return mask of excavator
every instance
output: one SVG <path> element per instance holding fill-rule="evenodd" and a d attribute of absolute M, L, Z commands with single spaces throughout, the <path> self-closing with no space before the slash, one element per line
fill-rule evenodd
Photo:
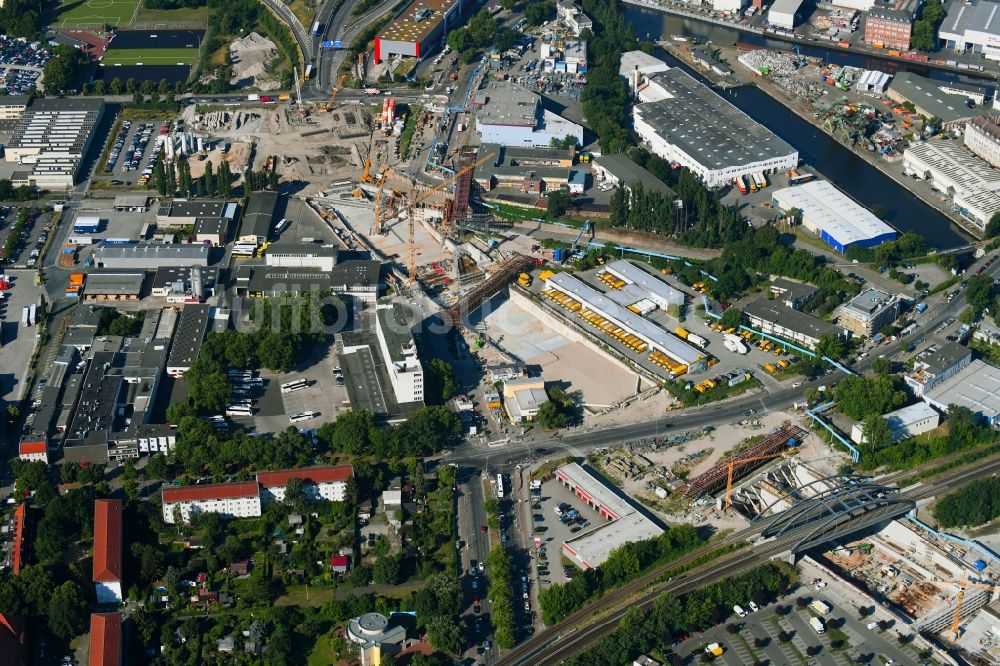
<path fill-rule="evenodd" d="M 345 75 L 341 75 L 338 80 L 338 81 L 324 107 L 320 109 L 320 112 L 327 113 L 332 109 L 335 99 L 341 90 L 346 77 Z"/>

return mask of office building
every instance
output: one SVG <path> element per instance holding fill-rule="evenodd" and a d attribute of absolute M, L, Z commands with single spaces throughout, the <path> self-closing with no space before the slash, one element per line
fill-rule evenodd
<path fill-rule="evenodd" d="M 879 332 L 885 327 L 893 323 L 899 314 L 899 300 L 895 295 L 871 288 L 864 291 L 842 306 L 838 318 L 838 325 L 856 335 L 860 337 L 871 337 Z"/>
<path fill-rule="evenodd" d="M 948 13 L 938 29 L 938 39 L 945 48 L 959 53 L 979 55 L 989 60 L 1000 60 L 1000 13 L 997 2 L 993 0 L 967 0 L 963 2 L 956 2 L 948 5 Z"/>
<path fill-rule="evenodd" d="M 376 64 L 397 56 L 421 59 L 427 56 L 439 42 L 443 42 L 448 32 L 460 26 L 461 19 L 469 0 L 413 0 L 402 12 L 388 23 L 376 36 L 374 42 L 374 59 Z"/>
<path fill-rule="evenodd" d="M 819 290 L 817 287 L 806 283 L 798 282 L 784 278 L 775 278 L 771 283 L 769 290 L 775 296 L 775 300 L 779 301 L 789 308 L 796 310 L 802 310 L 815 296 Z"/>
<path fill-rule="evenodd" d="M 768 174 L 793 168 L 798 165 L 798 152 L 771 132 L 704 85 L 677 68 L 641 79 L 636 91 L 643 102 L 633 106 L 634 129 L 651 151 L 662 158 L 687 168 L 697 175 L 707 187 L 715 189 L 730 184 L 736 177 L 760 173 Z"/>
<path fill-rule="evenodd" d="M 937 428 L 940 421 L 940 414 L 925 402 L 919 402 L 886 414 L 882 417 L 889 426 L 891 434 L 891 441 L 895 442 L 912 437 Z M 852 426 L 851 439 L 858 444 L 866 443 L 862 423 L 857 423 Z"/>
<path fill-rule="evenodd" d="M 969 365 L 972 360 L 972 351 L 958 343 L 950 342 L 943 345 L 935 353 L 922 356 L 915 361 L 913 370 L 904 376 L 904 380 L 917 397 L 921 397 L 928 392 Z"/>
<path fill-rule="evenodd" d="M 382 356 L 388 370 L 396 400 L 400 403 L 422 403 L 424 399 L 424 374 L 411 328 L 414 322 L 413 313 L 407 311 L 403 304 L 399 303 L 378 305 L 376 311 L 376 334 Z"/>
<path fill-rule="evenodd" d="M 476 117 L 476 127 L 482 142 L 511 146 L 549 148 L 553 139 L 562 140 L 569 135 L 576 137 L 578 145 L 583 145 L 583 130 L 581 125 L 569 121 L 542 107 L 540 97 L 524 88 L 508 82 L 491 80 L 485 87 L 477 92 L 473 101 Z"/>
<path fill-rule="evenodd" d="M 802 312 L 785 307 L 779 303 L 762 297 L 747 304 L 744 310 L 751 327 L 770 335 L 786 339 L 798 344 L 810 350 L 814 349 L 821 338 L 826 335 L 847 339 L 850 335 L 846 330 Z"/>
<path fill-rule="evenodd" d="M 571 31 L 573 35 L 579 37 L 582 31 L 585 29 L 593 31 L 593 21 L 582 10 L 576 3 L 571 0 L 560 0 L 556 5 L 558 19 Z"/>
<path fill-rule="evenodd" d="M 965 146 L 973 153 L 994 167 L 1000 167 L 1000 128 L 995 117 L 979 116 L 969 121 L 965 126 L 964 139 Z"/>
<path fill-rule="evenodd" d="M 605 484 L 588 469 L 574 462 L 555 469 L 555 478 L 573 493 L 584 505 L 582 515 L 596 525 L 562 543 L 563 554 L 584 569 L 594 569 L 604 563 L 613 551 L 623 545 L 655 538 L 665 531 L 639 507 Z"/>
<path fill-rule="evenodd" d="M 67 97 L 50 99 L 36 98 L 20 115 L 5 148 L 5 161 L 31 166 L 27 179 L 29 184 L 48 189 L 72 187 L 76 182 L 81 164 L 91 145 L 104 111 L 104 101 L 98 98 Z"/>
<path fill-rule="evenodd" d="M 120 499 L 96 499 L 94 505 L 93 554 L 93 580 L 97 602 L 101 604 L 117 604 L 123 601 L 122 576 L 123 536 L 123 505 Z"/>
<path fill-rule="evenodd" d="M 201 513 L 217 513 L 226 518 L 261 517 L 261 503 L 258 483 L 254 481 L 174 487 L 164 487 L 162 491 L 162 516 L 165 523 L 175 524 L 177 516 L 184 524 L 190 521 L 191 516 Z"/>
<path fill-rule="evenodd" d="M 798 209 L 801 213 L 801 223 L 804 228 L 819 237 L 840 253 L 846 252 L 850 246 L 873 247 L 897 237 L 897 232 L 866 209 L 825 180 L 814 180 L 806 183 L 777 190 L 772 193 L 771 204 L 784 211 Z"/>
<path fill-rule="evenodd" d="M 963 126 L 981 112 L 970 106 L 978 100 L 978 104 L 982 105 L 985 93 L 982 87 L 952 82 L 935 81 L 909 72 L 898 72 L 894 76 L 887 90 L 887 96 L 892 100 L 901 104 L 908 102 L 912 104 L 917 114 L 927 117 L 940 119 L 944 130 Z"/>
<path fill-rule="evenodd" d="M 965 407 L 994 427 L 1000 426 L 1000 369 L 982 360 L 976 359 L 945 379 L 939 382 L 922 396 L 924 401 L 931 406 L 946 413 L 952 405 Z"/>
<path fill-rule="evenodd" d="M 937 191 L 950 198 L 956 211 L 973 226 L 983 230 L 993 214 L 1000 210 L 1000 170 L 995 169 L 977 157 L 956 141 L 929 141 L 913 144 L 903 152 L 903 168 L 905 173 L 926 181 Z"/>
<path fill-rule="evenodd" d="M 920 0 L 904 0 L 895 5 L 879 2 L 873 5 L 866 16 L 864 30 L 864 42 L 879 48 L 893 49 L 903 51 L 909 50 L 913 27 Z"/>
<path fill-rule="evenodd" d="M 284 501 L 287 484 L 293 479 L 301 480 L 306 497 L 311 500 L 321 499 L 340 502 L 345 500 L 348 481 L 353 477 L 353 467 L 348 464 L 343 465 L 263 472 L 257 472 L 256 476 L 264 500 Z"/>

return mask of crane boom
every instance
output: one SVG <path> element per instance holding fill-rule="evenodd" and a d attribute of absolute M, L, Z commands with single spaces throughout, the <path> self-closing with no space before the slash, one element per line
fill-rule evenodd
<path fill-rule="evenodd" d="M 734 460 L 728 463 L 728 469 L 726 491 L 725 496 L 724 509 L 728 511 L 732 506 L 731 496 L 734 467 L 744 463 L 767 460 L 796 453 L 799 449 L 791 448 L 770 454 L 739 459 Z"/>
<path fill-rule="evenodd" d="M 329 112 L 332 108 L 335 99 L 341 90 L 346 77 L 347 76 L 342 74 L 339 78 L 338 81 L 325 105 L 321 110 L 323 112 Z"/>

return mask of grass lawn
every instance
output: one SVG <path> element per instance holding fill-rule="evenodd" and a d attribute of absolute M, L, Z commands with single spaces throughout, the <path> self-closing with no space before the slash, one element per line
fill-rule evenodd
<path fill-rule="evenodd" d="M 53 26 L 61 28 L 112 25 L 122 27 L 131 25 L 139 5 L 139 0 L 62 0 Z"/>
<path fill-rule="evenodd" d="M 102 63 L 107 66 L 116 65 L 158 65 L 191 64 L 198 61 L 199 50 L 194 48 L 167 48 L 165 49 L 113 49 L 106 52 L 102 59 Z"/>
<path fill-rule="evenodd" d="M 313 646 L 308 655 L 307 666 L 326 666 L 337 662 L 337 656 L 333 651 L 331 647 L 331 640 L 335 635 L 336 628 L 318 636 Z"/>
<path fill-rule="evenodd" d="M 207 6 L 192 8 L 180 8 L 165 10 L 147 9 L 140 6 L 135 19 L 135 24 L 153 25 L 159 28 L 168 28 L 175 24 L 186 25 L 192 23 L 207 23 L 211 10 Z"/>
<path fill-rule="evenodd" d="M 306 30 L 310 30 L 315 19 L 316 9 L 315 5 L 308 0 L 292 0 L 288 5 L 294 15 L 295 15 Z"/>

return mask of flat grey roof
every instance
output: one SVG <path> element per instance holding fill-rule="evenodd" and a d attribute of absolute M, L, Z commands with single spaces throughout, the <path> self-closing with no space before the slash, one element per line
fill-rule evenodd
<path fill-rule="evenodd" d="M 771 282 L 771 289 L 780 291 L 782 298 L 787 294 L 787 298 L 794 300 L 802 299 L 807 300 L 818 292 L 818 287 L 810 284 L 793 281 L 785 278 L 777 278 Z"/>
<path fill-rule="evenodd" d="M 271 293 L 276 287 L 281 287 L 281 291 L 299 292 L 309 290 L 313 288 L 324 289 L 329 289 L 333 288 L 332 273 L 304 268 L 267 267 L 258 265 L 242 267 L 241 273 L 249 269 L 249 277 L 246 288 L 251 292 Z"/>
<path fill-rule="evenodd" d="M 215 234 L 224 235 L 227 229 L 228 221 L 225 217 L 196 217 L 195 224 L 193 230 L 194 234 Z"/>
<path fill-rule="evenodd" d="M 939 33 L 949 33 L 953 35 L 962 35 L 968 31 L 980 32 L 995 36 L 1000 35 L 1000 4 L 994 1 L 982 1 L 974 2 L 967 0 L 966 4 L 959 2 L 952 3 L 946 17 L 939 28 Z"/>
<path fill-rule="evenodd" d="M 875 289 L 867 289 L 844 305 L 845 309 L 853 311 L 865 316 L 872 316 L 888 304 L 894 297 L 889 293 Z"/>
<path fill-rule="evenodd" d="M 339 249 L 338 245 L 330 244 L 302 243 L 286 242 L 276 242 L 269 245 L 266 251 L 267 254 L 271 254 L 289 256 L 312 257 L 337 257 Z"/>
<path fill-rule="evenodd" d="M 390 385 L 383 386 L 378 373 L 375 360 L 370 345 L 356 350 L 350 353 L 340 354 L 339 358 L 344 366 L 345 384 L 351 404 L 351 409 L 355 411 L 362 410 L 368 411 L 375 415 L 388 413 L 386 394 L 392 389 Z"/>
<path fill-rule="evenodd" d="M 476 94 L 475 105 L 479 108 L 477 114 L 477 123 L 484 125 L 500 125 L 520 127 L 536 127 L 538 119 L 539 96 L 526 89 L 510 83 L 499 81 L 492 81 L 487 87 Z"/>
<path fill-rule="evenodd" d="M 266 238 L 270 232 L 272 221 L 277 204 L 278 196 L 277 192 L 251 192 L 248 198 L 243 217 L 242 233 Z"/>
<path fill-rule="evenodd" d="M 749 303 L 744 307 L 744 311 L 748 316 L 755 317 L 810 336 L 818 339 L 824 335 L 831 335 L 838 336 L 843 334 L 843 330 L 836 326 L 825 321 L 794 309 L 786 307 L 782 304 L 764 298 L 760 298 Z"/>
<path fill-rule="evenodd" d="M 981 360 L 976 359 L 963 369 L 940 383 L 925 395 L 930 401 L 946 407 L 952 405 L 967 407 L 972 411 L 992 419 L 1000 414 L 1000 369 Z"/>
<path fill-rule="evenodd" d="M 937 375 L 942 373 L 955 365 L 967 356 L 971 355 L 970 349 L 956 342 L 947 342 L 939 348 L 937 352 L 920 360 L 926 367 L 927 372 L 933 375 Z"/>
<path fill-rule="evenodd" d="M 331 281 L 335 287 L 340 286 L 348 288 L 359 286 L 378 286 L 381 268 L 381 263 L 374 260 L 349 260 L 337 264 L 329 274 Z"/>
<path fill-rule="evenodd" d="M 167 367 L 178 367 L 183 368 L 190 367 L 197 357 L 207 330 L 210 306 L 203 304 L 186 304 L 181 311 L 173 339 L 167 363 Z"/>
<path fill-rule="evenodd" d="M 898 72 L 894 77 L 888 89 L 946 123 L 954 122 L 963 119 L 967 119 L 979 115 L 979 110 L 967 108 L 962 96 L 945 94 L 940 87 L 945 84 L 908 72 Z M 944 87 L 953 88 L 958 88 L 958 84 L 949 83 Z"/>
<path fill-rule="evenodd" d="M 27 95 L 0 95 L 0 106 L 7 107 L 16 107 L 25 106 L 30 102 L 31 97 Z"/>
<path fill-rule="evenodd" d="M 633 161 L 624 154 L 612 154 L 600 156 L 594 159 L 595 164 L 606 169 L 613 174 L 628 187 L 633 187 L 640 183 L 645 191 L 659 193 L 665 197 L 676 198 L 676 193 L 662 181 L 647 170 Z"/>
<path fill-rule="evenodd" d="M 114 200 L 114 207 L 132 208 L 133 207 L 147 207 L 151 196 L 144 194 L 118 194 Z"/>
<path fill-rule="evenodd" d="M 174 200 L 160 203 L 156 214 L 161 217 L 222 217 L 223 213 L 228 202 L 221 200 L 202 200 Z"/>
<path fill-rule="evenodd" d="M 411 326 L 415 320 L 411 312 L 407 313 L 407 309 L 402 303 L 394 302 L 391 308 L 379 307 L 376 311 L 376 315 L 389 352 L 391 362 L 402 361 L 408 356 L 403 352 L 404 348 L 413 346 L 414 342 Z"/>
<path fill-rule="evenodd" d="M 678 68 L 652 75 L 651 80 L 669 94 L 670 98 L 639 104 L 634 109 L 662 138 L 710 169 L 744 165 L 787 156 L 797 152 L 790 145 L 710 89 Z"/>
<path fill-rule="evenodd" d="M 85 295 L 90 294 L 116 295 L 123 296 L 140 294 L 145 276 L 144 270 L 133 271 L 111 272 L 106 271 L 92 272 L 88 273 L 86 282 L 83 291 Z"/>
<path fill-rule="evenodd" d="M 94 252 L 95 262 L 100 263 L 109 259 L 192 259 L 203 258 L 207 261 L 209 249 L 206 245 L 199 243 L 194 244 L 180 243 L 167 244 L 155 243 L 137 243 L 125 245 L 109 245 L 102 243 Z"/>

